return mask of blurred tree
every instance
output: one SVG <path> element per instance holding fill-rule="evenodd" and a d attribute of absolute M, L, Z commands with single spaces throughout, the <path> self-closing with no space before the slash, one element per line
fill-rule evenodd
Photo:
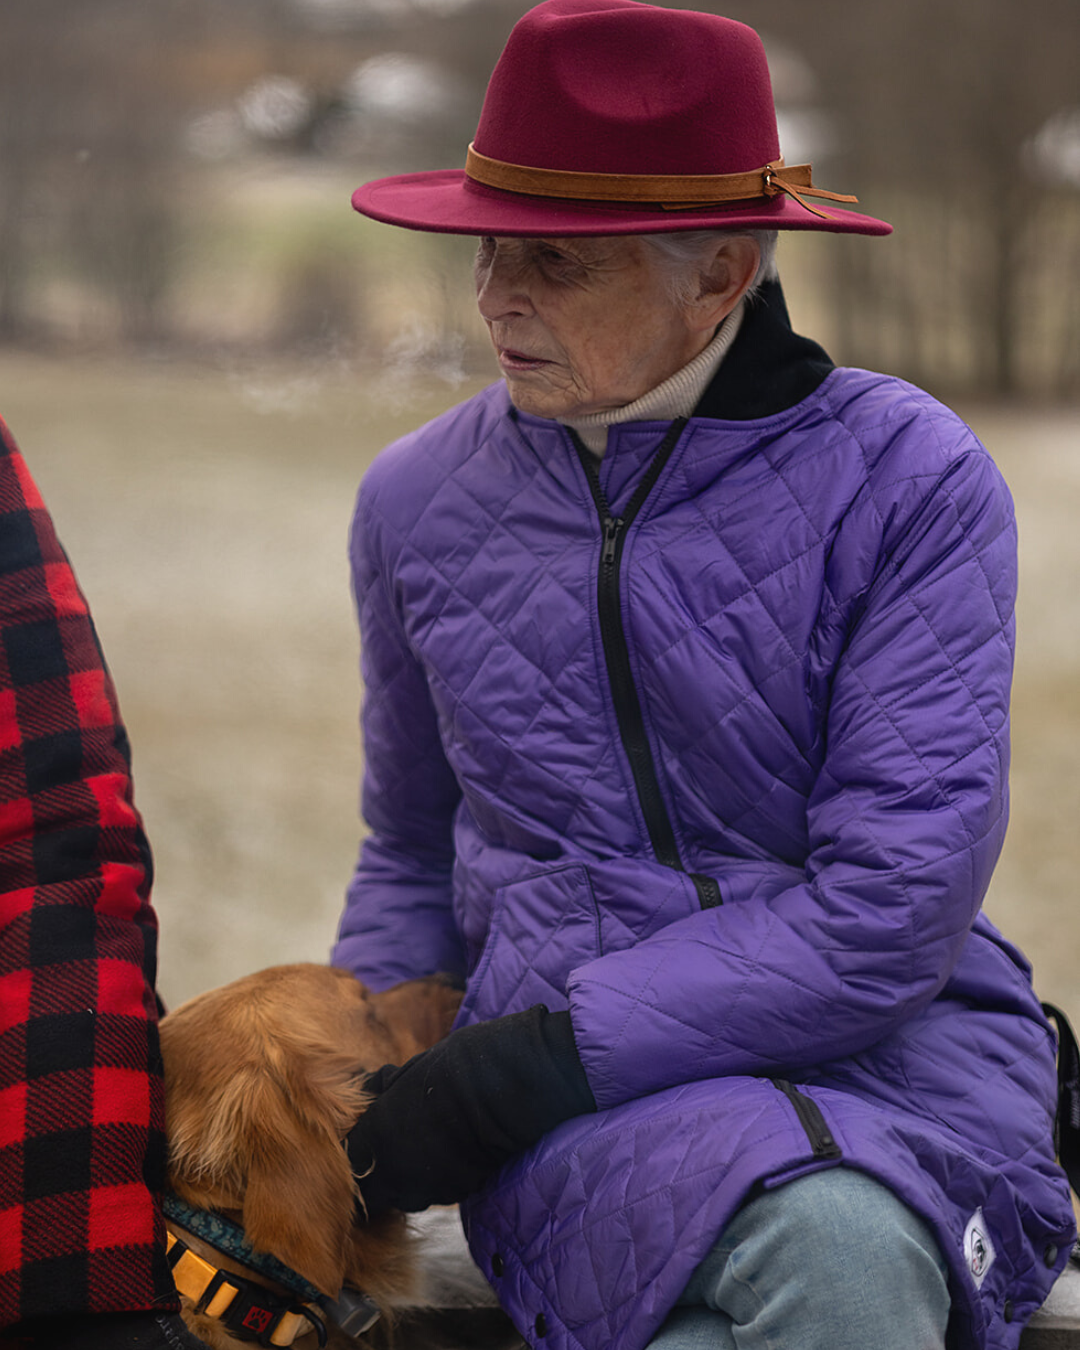
<path fill-rule="evenodd" d="M 0 42 L 0 335 L 6 338 L 20 334 L 26 324 L 26 295 L 37 204 L 35 191 L 42 141 L 50 139 L 53 101 L 49 91 L 52 83 L 41 27 L 42 12 L 49 9 L 48 3 L 38 5 L 31 0 L 11 0 L 3 16 L 3 36 Z"/>
<path fill-rule="evenodd" d="M 174 190 L 181 112 L 187 101 L 184 54 L 199 34 L 201 15 L 198 0 L 156 0 L 152 7 L 119 0 L 4 0 L 0 53 L 0 334 L 11 338 L 31 325 L 33 285 L 62 251 L 87 281 L 112 302 L 121 335 L 137 341 L 155 333 L 173 264 L 174 224 L 181 195 Z"/>
<path fill-rule="evenodd" d="M 932 387 L 961 388 L 1008 396 L 1023 390 L 1075 394 L 1080 323 L 1075 237 L 1080 230 L 1080 193 L 1048 165 L 1033 162 L 1031 143 L 1051 117 L 1078 103 L 1077 61 L 1080 56 L 1080 7 L 1075 0 L 1029 0 L 1020 16 L 1010 0 L 905 0 L 823 0 L 811 7 L 794 0 L 757 0 L 728 6 L 726 11 L 790 42 L 807 56 L 819 79 L 822 102 L 833 112 L 838 132 L 836 154 L 817 175 L 825 185 L 860 193 L 869 211 L 891 219 L 897 232 L 886 245 L 836 239 L 833 292 L 843 354 L 873 365 L 889 365 Z"/>

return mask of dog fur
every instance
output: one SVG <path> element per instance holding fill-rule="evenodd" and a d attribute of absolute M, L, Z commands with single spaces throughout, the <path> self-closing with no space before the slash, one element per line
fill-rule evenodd
<path fill-rule="evenodd" d="M 188 1205 L 224 1212 L 241 1224 L 255 1249 L 271 1253 L 332 1298 L 347 1284 L 365 1292 L 387 1313 L 420 1300 L 417 1244 L 403 1215 L 392 1213 L 369 1223 L 356 1223 L 356 1188 L 341 1140 L 366 1105 L 360 1076 L 386 1063 L 400 1064 L 449 1032 L 461 995 L 438 977 L 407 982 L 383 993 L 372 993 L 345 971 L 312 963 L 272 967 L 191 999 L 166 1016 L 161 1025 L 169 1148 L 169 1185 Z M 185 1308 L 183 1316 L 193 1332 L 218 1350 L 234 1350 L 239 1345 L 222 1326 Z M 211 1253 L 201 1243 L 189 1243 L 204 1256 Z M 315 1340 L 306 1336 L 296 1342 L 298 1349 Z"/>

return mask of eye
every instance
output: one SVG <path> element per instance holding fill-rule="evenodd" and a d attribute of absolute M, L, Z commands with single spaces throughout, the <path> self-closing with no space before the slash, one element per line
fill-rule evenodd
<path fill-rule="evenodd" d="M 585 276 L 588 270 L 582 259 L 573 252 L 545 242 L 539 242 L 533 255 L 534 262 L 550 280 L 562 284 L 567 284 L 578 281 Z"/>

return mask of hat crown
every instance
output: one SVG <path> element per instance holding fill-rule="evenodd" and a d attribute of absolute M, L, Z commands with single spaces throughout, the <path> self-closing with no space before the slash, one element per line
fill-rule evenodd
<path fill-rule="evenodd" d="M 564 171 L 613 174 L 723 174 L 755 171 L 780 155 L 771 83 L 763 45 L 754 30 L 734 20 L 694 11 L 668 10 L 630 0 L 548 0 L 527 13 L 514 27 L 490 81 L 474 143 L 481 155 L 508 163 Z"/>

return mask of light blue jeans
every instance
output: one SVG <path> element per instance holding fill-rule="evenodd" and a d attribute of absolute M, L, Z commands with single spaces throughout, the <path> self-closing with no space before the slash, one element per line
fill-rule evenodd
<path fill-rule="evenodd" d="M 886 1188 L 859 1172 L 837 1167 L 803 1177 L 757 1196 L 736 1215 L 706 1259 L 699 1265 L 674 1310 L 650 1344 L 649 1350 L 869 1350 L 942 1350 L 950 1306 L 945 1265 L 930 1229 Z"/>

